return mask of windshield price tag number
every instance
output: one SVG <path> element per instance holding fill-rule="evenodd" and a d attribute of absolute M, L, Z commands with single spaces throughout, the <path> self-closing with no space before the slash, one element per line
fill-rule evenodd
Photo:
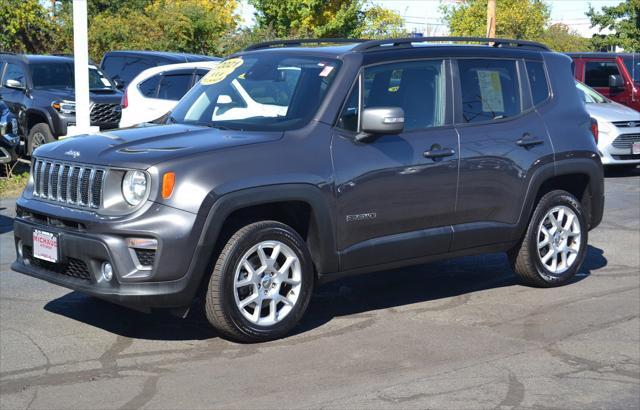
<path fill-rule="evenodd" d="M 221 62 L 205 75 L 201 80 L 201 85 L 209 85 L 217 83 L 223 80 L 231 73 L 237 68 L 243 64 L 243 58 L 233 58 Z"/>
<path fill-rule="evenodd" d="M 58 236 L 55 234 L 39 230 L 33 230 L 33 257 L 50 262 L 57 263 L 59 258 L 58 255 Z"/>

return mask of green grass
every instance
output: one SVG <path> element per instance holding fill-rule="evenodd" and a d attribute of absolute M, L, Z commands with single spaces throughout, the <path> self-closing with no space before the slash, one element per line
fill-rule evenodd
<path fill-rule="evenodd" d="M 17 173 L 10 177 L 0 177 L 0 199 L 15 197 L 19 196 L 22 191 L 27 183 L 29 178 L 29 171 L 25 172 Z"/>

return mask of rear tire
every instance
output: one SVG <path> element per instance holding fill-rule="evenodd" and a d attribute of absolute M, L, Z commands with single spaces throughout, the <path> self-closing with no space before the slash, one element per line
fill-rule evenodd
<path fill-rule="evenodd" d="M 314 274 L 311 258 L 304 241 L 293 229 L 286 225 L 275 221 L 263 221 L 248 225 L 237 231 L 229 240 L 219 256 L 208 285 L 205 300 L 205 313 L 212 326 L 226 337 L 241 342 L 261 342 L 279 338 L 290 332 L 303 315 L 308 305 L 313 288 Z"/>
<path fill-rule="evenodd" d="M 512 250 L 509 254 L 514 270 L 522 280 L 526 284 L 538 287 L 551 287 L 563 285 L 570 281 L 580 268 L 585 258 L 588 238 L 588 225 L 580 203 L 574 196 L 565 191 L 556 190 L 548 193 L 541 198 L 535 209 L 523 240 L 519 246 Z"/>
<path fill-rule="evenodd" d="M 55 139 L 49 127 L 46 123 L 38 123 L 31 128 L 28 135 L 27 142 L 28 155 L 32 156 L 34 150 L 40 146 L 50 142 L 53 142 Z"/>

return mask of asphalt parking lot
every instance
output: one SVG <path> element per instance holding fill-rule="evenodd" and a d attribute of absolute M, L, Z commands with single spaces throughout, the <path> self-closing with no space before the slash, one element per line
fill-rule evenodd
<path fill-rule="evenodd" d="M 492 408 L 637 409 L 640 405 L 640 169 L 633 173 L 609 172 L 606 181 L 606 209 L 602 225 L 590 233 L 588 258 L 575 283 L 556 289 L 536 289 L 520 286 L 501 254 L 464 258 L 350 278 L 323 286 L 316 291 L 305 319 L 294 335 L 286 339 L 259 345 L 238 345 L 219 338 L 197 314 L 183 321 L 164 314 L 144 315 L 10 271 L 14 255 L 11 227 L 14 204 L 12 199 L 0 199 L 0 408 L 7 408 L 337 408 Z"/>

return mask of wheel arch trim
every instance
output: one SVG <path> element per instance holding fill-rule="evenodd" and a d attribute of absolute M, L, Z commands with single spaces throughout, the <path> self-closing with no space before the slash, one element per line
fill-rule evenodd
<path fill-rule="evenodd" d="M 337 271 L 339 266 L 339 258 L 336 248 L 334 223 L 328 194 L 315 185 L 302 183 L 271 185 L 242 189 L 217 196 L 212 192 L 206 197 L 196 220 L 196 226 L 200 226 L 197 244 L 189 270 L 193 276 L 192 280 L 198 282 L 198 286 L 205 275 L 208 262 L 208 256 L 214 251 L 225 221 L 235 211 L 254 206 L 279 202 L 296 201 L 308 203 L 311 210 L 311 220 L 316 226 L 318 239 L 310 251 L 318 274 Z"/>
<path fill-rule="evenodd" d="M 530 216 L 536 204 L 536 200 L 540 189 L 545 182 L 553 178 L 564 175 L 578 174 L 585 175 L 588 179 L 588 188 L 592 197 L 590 213 L 591 215 L 590 228 L 596 227 L 600 222 L 602 218 L 604 201 L 592 200 L 595 198 L 604 197 L 603 174 L 603 169 L 601 164 L 597 158 L 597 154 L 589 153 L 582 157 L 577 157 L 558 160 L 553 163 L 546 164 L 537 169 L 531 176 L 526 194 L 517 224 L 518 226 L 517 233 L 518 237 L 522 236 L 528 224 Z"/>

